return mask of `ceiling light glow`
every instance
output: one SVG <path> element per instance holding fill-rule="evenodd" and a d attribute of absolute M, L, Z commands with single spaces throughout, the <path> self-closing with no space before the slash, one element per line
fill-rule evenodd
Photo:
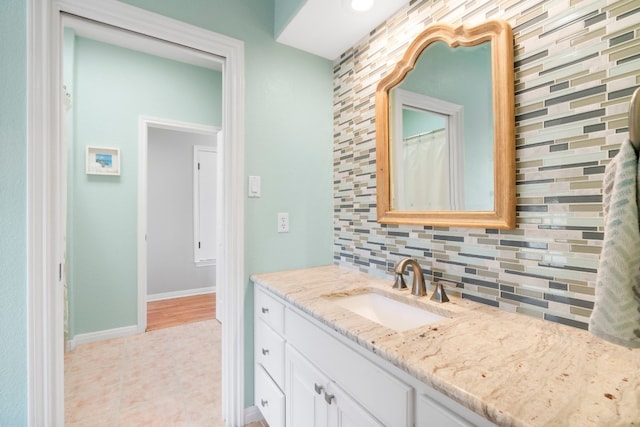
<path fill-rule="evenodd" d="M 374 3 L 374 0 L 351 0 L 351 8 L 356 11 L 366 11 L 372 8 Z"/>

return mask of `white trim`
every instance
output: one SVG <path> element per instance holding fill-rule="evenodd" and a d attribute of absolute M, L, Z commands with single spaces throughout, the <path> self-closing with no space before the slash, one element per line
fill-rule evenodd
<path fill-rule="evenodd" d="M 139 118 L 139 122 L 145 122 L 150 124 L 150 127 L 161 129 L 176 131 L 181 131 L 205 135 L 216 135 L 220 130 L 220 128 L 216 126 L 205 125 L 197 123 L 183 121 L 151 116 L 141 115 Z"/>
<path fill-rule="evenodd" d="M 79 334 L 67 341 L 67 351 L 73 351 L 79 345 L 99 341 L 130 336 L 140 333 L 136 325 L 129 326 L 121 327 L 91 333 Z"/>
<path fill-rule="evenodd" d="M 257 406 L 252 406 L 244 409 L 244 418 L 245 424 L 264 420 L 264 419 L 260 411 Z"/>
<path fill-rule="evenodd" d="M 62 25 L 66 28 L 71 28 L 75 33 L 78 36 L 146 53 L 152 55 L 158 56 L 218 71 L 221 71 L 223 62 L 220 58 L 215 58 L 210 55 L 197 52 L 191 49 L 185 47 L 148 38 L 133 38 L 119 29 L 103 25 L 98 25 L 94 22 L 89 21 L 69 15 L 64 15 Z"/>
<path fill-rule="evenodd" d="M 147 207 L 148 147 L 148 128 L 153 128 L 209 135 L 215 135 L 221 130 L 217 127 L 169 119 L 140 115 L 138 121 L 138 166 L 137 229 L 137 261 L 138 271 L 137 318 L 138 328 L 142 331 L 146 330 L 147 314 L 146 302 L 148 297 L 147 292 L 147 217 L 148 211 Z M 217 270 L 216 273 L 216 283 L 223 283 L 218 281 Z"/>
<path fill-rule="evenodd" d="M 244 146 L 244 45 L 241 41 L 225 36 L 113 0 L 27 0 L 27 92 L 28 114 L 27 147 L 27 224 L 28 246 L 27 250 L 28 334 L 28 398 L 29 426 L 40 427 L 64 425 L 63 346 L 63 309 L 62 290 L 56 279 L 60 255 L 58 246 L 61 241 L 59 219 L 61 178 L 59 166 L 61 139 L 60 135 L 62 40 L 61 11 L 200 50 L 223 58 L 223 128 L 225 132 L 224 145 L 218 148 L 223 152 L 224 200 L 221 216 L 224 223 L 221 247 L 225 249 L 215 276 L 226 294 L 225 321 L 222 328 L 223 416 L 226 426 L 244 425 L 244 294 L 246 287 L 244 267 L 244 206 L 243 202 Z"/>
<path fill-rule="evenodd" d="M 147 302 L 186 297 L 206 294 L 215 293 L 216 291 L 216 286 L 207 287 L 191 289 L 176 291 L 160 293 L 147 295 Z"/>
<path fill-rule="evenodd" d="M 208 259 L 210 260 L 195 261 L 194 263 L 196 268 L 203 267 L 216 266 L 216 259 Z"/>
<path fill-rule="evenodd" d="M 222 174 L 224 178 L 218 186 L 225 190 L 219 192 L 220 219 L 217 224 L 225 224 L 217 238 L 222 251 L 218 251 L 219 264 L 216 270 L 216 279 L 224 298 L 224 304 L 222 330 L 222 413 L 227 427 L 244 425 L 245 361 L 244 342 L 245 338 L 244 305 L 245 290 L 248 284 L 244 269 L 244 150 L 244 45 L 239 42 L 233 49 L 225 55 L 226 61 L 223 76 L 224 99 L 223 114 L 223 144 L 218 143 L 219 158 L 222 162 Z"/>
<path fill-rule="evenodd" d="M 60 41 L 57 21 L 51 17 L 56 15 L 55 7 L 48 0 L 28 0 L 27 7 L 27 299 L 28 339 L 27 343 L 28 361 L 28 422 L 31 427 L 63 425 L 63 411 L 64 403 L 62 394 L 64 338 L 62 290 L 56 272 L 62 256 L 59 249 L 60 211 L 59 205 L 60 175 L 58 168 L 60 156 L 60 144 L 49 144 L 49 140 L 60 141 L 60 106 L 50 108 L 60 101 L 60 86 L 53 83 L 61 81 L 59 67 L 50 67 L 50 57 Z"/>

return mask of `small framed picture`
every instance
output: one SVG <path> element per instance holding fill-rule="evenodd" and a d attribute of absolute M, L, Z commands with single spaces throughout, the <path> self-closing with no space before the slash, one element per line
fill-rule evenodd
<path fill-rule="evenodd" d="M 118 148 L 96 147 L 87 147 L 86 158 L 86 174 L 105 175 L 120 175 L 120 151 Z"/>

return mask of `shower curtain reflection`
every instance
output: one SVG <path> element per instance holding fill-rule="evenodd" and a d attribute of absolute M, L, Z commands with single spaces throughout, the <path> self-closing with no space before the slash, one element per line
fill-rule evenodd
<path fill-rule="evenodd" d="M 398 205 L 400 210 L 419 211 L 427 210 L 431 211 L 450 210 L 451 208 L 449 189 L 449 152 L 447 144 L 446 129 L 439 129 L 433 131 L 408 137 L 403 140 L 404 147 L 403 151 L 403 194 L 398 194 L 400 199 Z"/>

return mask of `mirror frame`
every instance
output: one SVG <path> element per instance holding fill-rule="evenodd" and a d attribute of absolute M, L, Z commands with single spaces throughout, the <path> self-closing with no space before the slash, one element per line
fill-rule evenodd
<path fill-rule="evenodd" d="M 401 61 L 397 63 L 393 71 L 382 79 L 377 86 L 375 98 L 376 121 L 377 205 L 377 222 L 387 224 L 426 225 L 449 227 L 512 229 L 516 227 L 515 153 L 514 62 L 512 29 L 507 22 L 499 20 L 492 20 L 473 27 L 460 26 L 456 27 L 441 23 L 431 25 L 410 44 Z M 453 48 L 460 46 L 473 46 L 489 41 L 491 45 L 491 52 L 494 131 L 494 211 L 399 211 L 391 209 L 391 182 L 389 144 L 390 127 L 389 122 L 390 114 L 389 91 L 400 84 L 408 72 L 414 69 L 416 63 L 422 52 L 435 41 L 443 41 Z"/>

